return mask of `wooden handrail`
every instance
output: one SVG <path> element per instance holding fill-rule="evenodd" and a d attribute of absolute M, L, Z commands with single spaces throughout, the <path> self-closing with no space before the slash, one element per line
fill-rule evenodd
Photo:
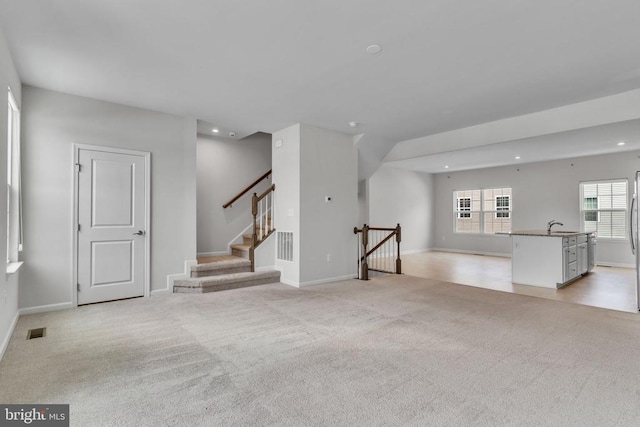
<path fill-rule="evenodd" d="M 270 170 L 264 174 L 259 178 L 252 183 L 233 198 L 228 202 L 223 205 L 224 210 L 225 209 L 231 206 L 232 206 L 233 203 L 239 199 L 248 192 L 254 187 L 262 181 L 272 174 L 272 170 Z"/>
<path fill-rule="evenodd" d="M 394 229 L 390 229 L 395 232 L 390 234 L 385 238 L 379 242 L 376 246 L 369 250 L 363 258 L 369 256 L 379 248 L 390 239 L 396 235 L 395 231 L 397 231 Z M 373 231 L 373 228 L 368 229 Z"/>
<path fill-rule="evenodd" d="M 362 233 L 362 238 L 360 243 L 362 246 L 362 250 L 361 255 L 358 261 L 360 266 L 360 280 L 368 280 L 368 272 L 370 271 L 390 272 L 390 271 L 373 268 L 370 268 L 368 262 L 368 258 L 377 250 L 385 245 L 390 239 L 394 237 L 397 245 L 395 268 L 395 273 L 400 275 L 402 271 L 400 254 L 401 232 L 401 227 L 399 223 L 395 228 L 369 227 L 366 223 L 362 228 L 354 227 L 354 234 Z M 372 249 L 368 250 L 369 237 L 368 235 L 370 231 L 388 231 L 391 233 L 375 245 Z"/>
<path fill-rule="evenodd" d="M 275 184 L 273 184 L 265 190 L 261 195 L 257 196 L 256 197 L 256 202 L 258 202 L 265 198 L 270 192 L 275 191 Z M 254 192 L 254 196 L 256 195 Z"/>

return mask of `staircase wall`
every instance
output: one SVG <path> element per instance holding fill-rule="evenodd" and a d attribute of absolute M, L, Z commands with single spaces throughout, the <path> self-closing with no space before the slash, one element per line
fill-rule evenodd
<path fill-rule="evenodd" d="M 271 134 L 258 133 L 239 140 L 210 136 L 199 134 L 197 140 L 197 237 L 197 251 L 200 256 L 227 253 L 229 242 L 243 231 L 251 222 L 251 192 L 236 202 L 232 207 L 223 210 L 222 205 L 260 176 L 271 168 Z M 265 190 L 272 182 L 268 178 L 253 190 L 259 193 Z"/>

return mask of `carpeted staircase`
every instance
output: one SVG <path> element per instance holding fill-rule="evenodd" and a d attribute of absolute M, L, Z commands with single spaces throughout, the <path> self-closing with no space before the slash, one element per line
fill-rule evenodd
<path fill-rule="evenodd" d="M 211 257 L 201 260 L 204 261 L 191 267 L 191 278 L 174 281 L 174 293 L 205 293 L 258 285 L 279 282 L 280 278 L 280 272 L 275 270 L 256 272 L 251 272 L 251 263 L 249 259 L 232 255 L 226 256 Z"/>

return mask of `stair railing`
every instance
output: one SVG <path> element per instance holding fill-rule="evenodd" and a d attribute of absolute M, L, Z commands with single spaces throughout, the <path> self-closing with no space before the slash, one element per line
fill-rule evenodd
<path fill-rule="evenodd" d="M 358 235 L 358 278 L 362 280 L 369 280 L 369 271 L 389 273 L 401 274 L 401 260 L 400 256 L 401 228 L 400 223 L 394 228 L 371 227 L 366 224 L 360 229 L 354 226 L 354 234 Z M 395 241 L 391 240 L 395 235 Z M 371 244 L 372 248 L 368 249 Z"/>
<path fill-rule="evenodd" d="M 244 189 L 229 201 L 223 205 L 224 210 L 225 209 L 232 206 L 232 204 L 243 196 L 261 182 L 270 176 L 273 170 L 269 170 L 259 178 L 252 183 Z"/>
<path fill-rule="evenodd" d="M 252 200 L 253 232 L 252 230 L 252 244 L 249 250 L 249 256 L 251 263 L 251 272 L 255 271 L 255 249 L 270 236 L 275 232 L 273 215 L 275 211 L 273 208 L 274 200 L 275 184 L 273 184 L 261 194 L 253 193 Z"/>

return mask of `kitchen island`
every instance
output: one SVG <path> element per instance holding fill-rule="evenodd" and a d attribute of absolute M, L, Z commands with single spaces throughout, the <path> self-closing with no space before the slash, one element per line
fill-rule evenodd
<path fill-rule="evenodd" d="M 595 234 L 586 232 L 553 231 L 549 233 L 544 230 L 529 230 L 508 233 L 512 240 L 512 282 L 515 283 L 550 288 L 559 288 L 581 277 L 593 269 L 595 265 Z"/>

